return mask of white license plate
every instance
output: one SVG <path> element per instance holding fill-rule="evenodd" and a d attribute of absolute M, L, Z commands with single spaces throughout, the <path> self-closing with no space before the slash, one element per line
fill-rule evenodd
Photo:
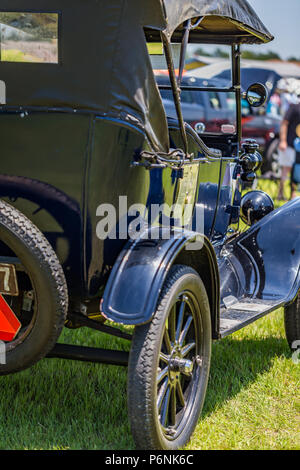
<path fill-rule="evenodd" d="M 19 292 L 15 266 L 11 264 L 7 264 L 1 263 L 0 266 L 0 294 L 12 296 L 18 296 Z"/>

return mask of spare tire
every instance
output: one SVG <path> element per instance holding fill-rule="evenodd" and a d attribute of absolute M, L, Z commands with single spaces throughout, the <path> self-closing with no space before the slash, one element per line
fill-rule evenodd
<path fill-rule="evenodd" d="M 16 275 L 18 287 L 18 295 L 6 295 L 2 292 L 3 297 L 9 305 L 20 322 L 21 327 L 16 337 L 11 341 L 5 343 L 5 359 L 4 364 L 0 363 L 0 375 L 18 372 L 31 366 L 48 354 L 55 344 L 62 330 L 66 319 L 68 308 L 68 297 L 67 286 L 63 270 L 55 253 L 46 238 L 32 222 L 16 209 L 0 199 L 0 261 L 16 265 Z"/>

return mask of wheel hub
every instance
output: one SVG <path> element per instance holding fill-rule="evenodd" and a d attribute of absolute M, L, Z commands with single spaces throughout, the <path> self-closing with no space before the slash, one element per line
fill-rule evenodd
<path fill-rule="evenodd" d="M 174 357 L 176 358 L 171 359 L 169 363 L 169 364 L 170 371 L 177 373 L 182 373 L 189 376 L 192 375 L 193 371 L 194 365 L 192 361 L 183 359 L 179 357 Z"/>

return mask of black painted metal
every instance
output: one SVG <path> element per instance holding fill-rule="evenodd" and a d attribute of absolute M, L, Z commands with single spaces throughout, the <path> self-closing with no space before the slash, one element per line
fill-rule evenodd
<path fill-rule="evenodd" d="M 52 351 L 45 358 L 56 358 L 68 360 L 74 360 L 78 361 L 105 364 L 119 366 L 128 366 L 129 353 L 128 352 L 86 347 L 62 344 L 56 344 Z"/>
<path fill-rule="evenodd" d="M 101 312 L 109 319 L 117 323 L 129 325 L 143 324 L 150 321 L 155 311 L 161 288 L 173 263 L 186 264 L 191 266 L 199 273 L 206 285 L 210 301 L 213 328 L 217 331 L 219 322 L 219 280 L 216 256 L 212 245 L 206 236 L 198 236 L 198 242 L 195 232 L 181 232 L 174 230 L 169 239 L 164 239 L 163 231 L 153 227 L 146 240 L 142 238 L 128 243 L 117 259 L 105 289 L 101 305 Z"/>
<path fill-rule="evenodd" d="M 239 146 L 241 144 L 242 134 L 242 109 L 241 102 L 242 98 L 241 81 L 241 73 L 240 69 L 241 61 L 241 54 L 240 47 L 237 43 L 232 46 L 232 76 L 233 86 L 235 90 L 236 96 L 236 106 L 237 120 L 236 118 L 237 126 L 237 132 Z"/>
<path fill-rule="evenodd" d="M 186 156 L 188 156 L 188 145 L 186 131 L 181 107 L 180 102 L 180 89 L 177 80 L 173 60 L 169 39 L 164 33 L 161 33 L 162 40 L 164 48 L 169 74 L 170 81 L 174 100 L 177 115 L 184 149 Z"/>
<path fill-rule="evenodd" d="M 260 319 L 269 314 L 275 310 L 279 309 L 283 304 L 276 302 L 269 302 L 268 308 L 262 311 L 260 309 L 260 304 L 255 302 L 250 298 L 248 299 L 244 299 L 244 301 L 247 301 L 257 308 L 257 311 L 246 310 L 244 311 L 232 309 L 222 309 L 221 313 L 220 332 L 220 337 L 224 338 L 244 328 Z"/>
<path fill-rule="evenodd" d="M 250 13 L 262 34 L 258 36 L 223 17 L 227 27 L 231 26 L 230 34 L 212 33 L 213 24 L 222 25 L 222 18 L 205 18 L 207 29 L 195 28 L 191 34 L 191 42 L 198 38 L 214 43 L 223 42 L 232 44 L 233 89 L 237 98 L 238 137 L 207 135 L 202 139 L 183 122 L 176 78 L 169 47 L 171 36 L 164 29 L 166 21 L 153 31 L 156 19 L 150 4 L 162 5 L 160 1 L 143 2 L 154 23 L 141 21 L 142 2 L 132 1 L 124 19 L 134 23 L 133 27 L 120 30 L 115 0 L 99 21 L 90 14 L 99 10 L 99 2 L 91 0 L 85 28 L 98 23 L 92 30 L 95 39 L 102 26 L 106 34 L 104 43 L 99 43 L 104 54 L 100 64 L 78 50 L 90 50 L 90 34 L 83 39 L 74 28 L 75 11 L 81 11 L 82 1 L 75 0 L 71 6 L 64 2 L 63 62 L 60 66 L 32 64 L 0 63 L 1 79 L 7 82 L 7 105 L 0 108 L 0 138 L 3 151 L 0 179 L 0 196 L 22 211 L 45 235 L 57 253 L 67 278 L 70 299 L 84 302 L 104 296 L 101 309 L 109 318 L 120 323 L 136 325 L 150 321 L 156 308 L 158 296 L 170 268 L 174 262 L 192 266 L 203 279 L 210 301 L 214 338 L 219 336 L 220 306 L 224 308 L 224 298 L 230 294 L 236 297 L 264 301 L 273 300 L 275 305 L 292 301 L 300 286 L 299 263 L 299 201 L 287 205 L 252 226 L 247 233 L 228 240 L 228 230 L 236 234 L 238 218 L 235 214 L 240 202 L 238 160 L 241 131 L 240 43 L 272 39 Z M 201 250 L 185 250 L 195 237 L 195 232 L 184 232 L 178 239 L 164 240 L 158 235 L 150 240 L 128 241 L 129 206 L 142 203 L 148 209 L 153 205 L 172 205 L 182 199 L 184 193 L 194 207 L 193 224 L 198 210 L 204 212 L 204 243 Z M 154 42 L 156 34 L 162 34 L 180 123 L 167 122 L 145 45 L 145 32 L 141 25 L 146 25 L 146 38 Z M 141 153 L 183 147 L 186 153 L 194 156 L 193 166 L 187 159 L 179 172 L 167 167 L 147 171 L 139 166 L 133 167 L 132 162 L 139 163 Z M 97 350 L 58 345 L 50 355 L 83 360 L 126 362 L 127 353 Z M 244 1 L 197 2 L 175 2 L 177 10 L 172 11 L 172 1 L 166 1 L 168 14 L 174 26 L 178 17 L 186 19 L 191 4 L 216 6 L 214 11 L 228 11 L 229 5 L 234 6 L 236 11 L 252 12 Z M 119 196 L 127 197 L 127 207 L 117 212 L 115 223 L 116 238 L 108 236 L 103 240 L 97 236 L 97 227 L 101 219 L 97 211 L 100 204 L 109 204 L 119 209 Z M 80 324 L 129 340 L 131 336 L 83 317 L 77 319 Z M 113 57 L 112 49 L 117 35 L 123 33 L 125 55 L 118 48 L 118 57 Z M 20 0 L 4 0 L 3 8 L 19 10 Z M 49 0 L 30 1 L 34 7 L 51 5 Z M 106 79 L 114 63 L 118 64 L 112 82 Z M 181 26 L 172 39 L 182 42 L 183 32 Z M 12 253 L 1 252 L 6 260 Z M 106 20 L 112 12 L 112 25 Z M 139 70 L 133 78 L 130 69 Z M 120 84 L 126 96 L 118 92 Z M 62 4 L 55 0 L 53 8 Z M 89 73 L 96 66 L 97 74 Z"/>
<path fill-rule="evenodd" d="M 232 87 L 225 88 L 223 87 L 207 87 L 189 86 L 181 85 L 180 88 L 183 91 L 190 91 L 209 92 L 234 92 L 236 88 Z M 172 90 L 172 87 L 168 85 L 158 85 L 159 89 L 164 90 Z"/>
<path fill-rule="evenodd" d="M 251 191 L 246 193 L 241 200 L 240 214 L 242 219 L 244 223 L 250 226 L 259 221 L 274 210 L 274 203 L 270 196 L 266 193 L 262 191 Z"/>
<path fill-rule="evenodd" d="M 262 157 L 258 151 L 259 147 L 255 140 L 251 139 L 247 139 L 242 145 L 243 153 L 240 159 L 240 163 L 243 171 L 241 177 L 243 182 L 244 181 L 253 183 L 256 177 L 256 173 L 261 167 L 263 161 Z"/>
<path fill-rule="evenodd" d="M 116 328 L 105 325 L 97 321 L 91 319 L 81 314 L 73 313 L 69 313 L 67 318 L 79 326 L 86 327 L 106 334 L 130 341 L 132 340 L 132 335 L 126 333 Z"/>
<path fill-rule="evenodd" d="M 24 267 L 19 259 L 15 257 L 5 256 L 0 256 L 0 264 L 12 264 L 19 270 L 24 270 Z"/>
<path fill-rule="evenodd" d="M 219 259 L 219 269 L 221 281 L 221 308 L 223 308 L 228 296 L 233 296 L 239 301 L 247 299 L 255 305 L 261 303 L 265 304 L 271 302 L 275 309 L 279 305 L 286 305 L 294 300 L 300 288 L 300 198 L 286 204 L 280 208 L 270 213 L 253 225 L 245 232 L 241 234 L 223 246 Z"/>
<path fill-rule="evenodd" d="M 189 40 L 189 36 L 191 28 L 191 20 L 188 20 L 185 25 L 184 28 L 184 32 L 182 42 L 180 57 L 179 72 L 177 83 L 178 83 L 178 87 L 181 87 L 181 83 L 182 81 L 185 64 L 187 48 Z"/>

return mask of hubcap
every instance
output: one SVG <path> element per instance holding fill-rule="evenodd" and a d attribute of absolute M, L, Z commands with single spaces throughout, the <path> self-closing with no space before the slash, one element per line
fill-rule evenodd
<path fill-rule="evenodd" d="M 179 372 L 184 374 L 188 376 L 192 375 L 194 364 L 192 361 L 188 360 L 181 359 L 177 357 L 175 358 L 170 360 L 169 365 L 170 370 L 175 372 L 177 373 Z"/>

